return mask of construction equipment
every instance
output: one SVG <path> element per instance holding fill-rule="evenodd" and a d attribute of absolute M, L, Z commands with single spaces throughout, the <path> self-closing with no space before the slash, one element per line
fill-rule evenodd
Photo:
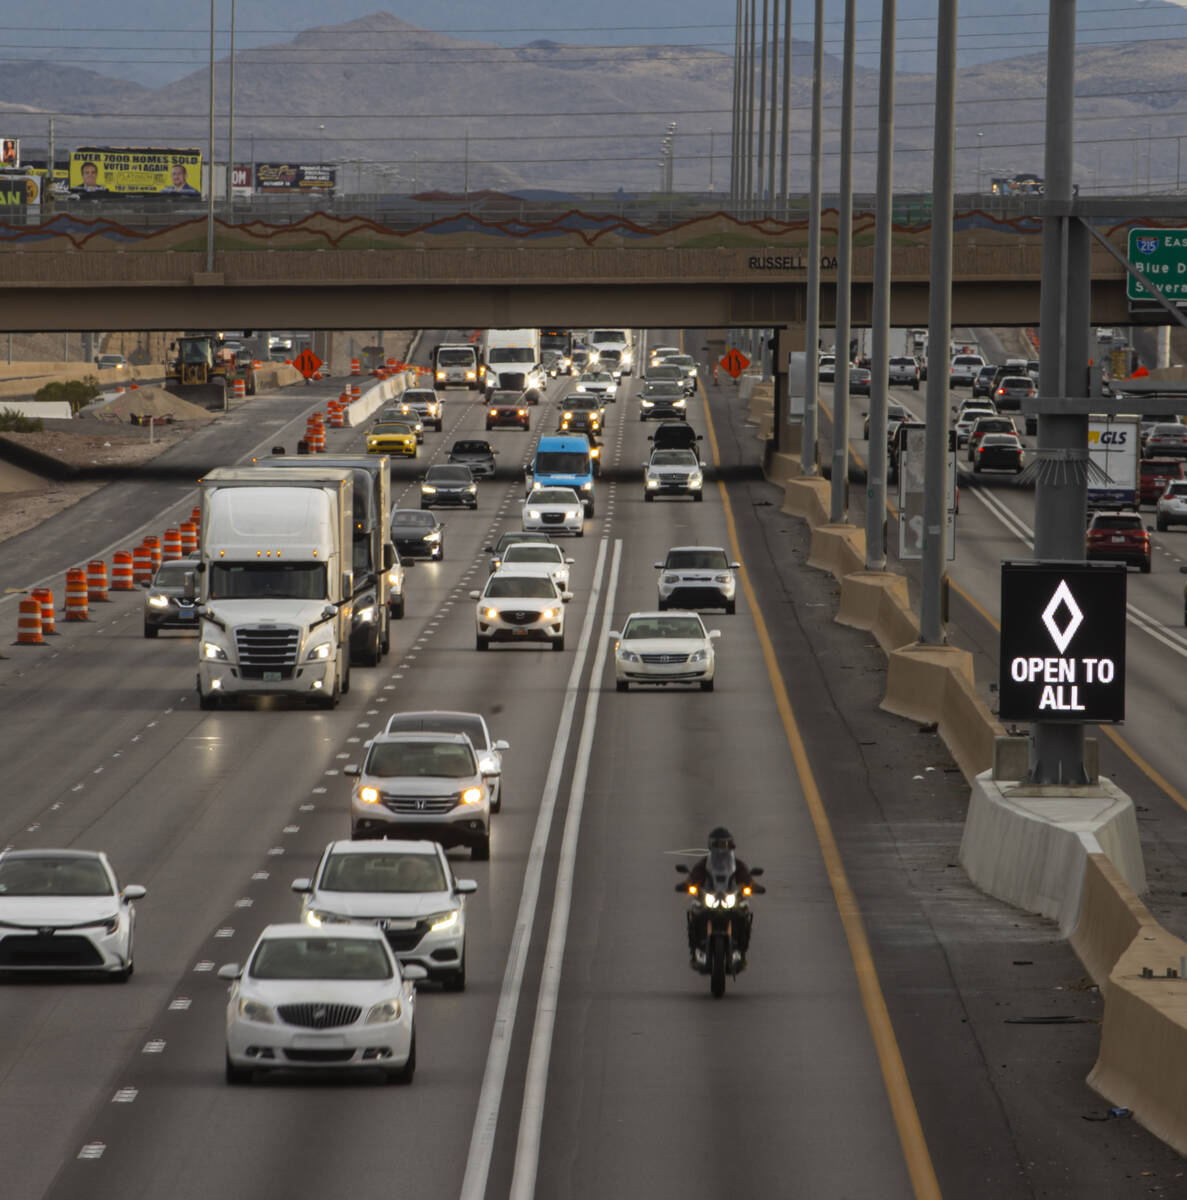
<path fill-rule="evenodd" d="M 254 369 L 250 361 L 240 365 L 235 351 L 221 345 L 218 334 L 210 332 L 188 332 L 170 344 L 171 357 L 167 360 L 165 370 L 165 389 L 171 393 L 211 409 L 226 411 L 228 396 L 236 379 L 244 382 L 246 395 L 254 395 L 256 391 Z"/>

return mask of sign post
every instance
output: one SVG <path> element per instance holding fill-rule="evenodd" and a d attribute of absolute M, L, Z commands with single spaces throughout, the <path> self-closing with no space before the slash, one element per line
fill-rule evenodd
<path fill-rule="evenodd" d="M 1127 570 L 1125 564 L 1040 561 L 1002 562 L 999 670 L 999 718 L 1004 722 L 1118 723 L 1124 720 L 1125 698 L 1126 600 Z"/>

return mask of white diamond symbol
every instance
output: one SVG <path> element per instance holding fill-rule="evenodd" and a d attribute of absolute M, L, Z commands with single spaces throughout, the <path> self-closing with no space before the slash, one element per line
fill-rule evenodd
<path fill-rule="evenodd" d="M 1076 603 L 1065 580 L 1061 581 L 1043 613 L 1042 619 L 1060 654 L 1064 653 L 1084 619 L 1082 612 Z M 1066 606 L 1070 618 L 1066 627 L 1061 631 L 1054 620 L 1061 604 Z"/>

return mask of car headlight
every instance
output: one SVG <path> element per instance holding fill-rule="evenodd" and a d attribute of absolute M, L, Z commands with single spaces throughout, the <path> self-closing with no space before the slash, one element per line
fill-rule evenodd
<path fill-rule="evenodd" d="M 681 397 L 673 400 L 673 407 L 682 408 L 686 406 L 686 402 L 685 398 Z"/>
<path fill-rule="evenodd" d="M 353 611 L 353 621 L 358 624 L 369 624 L 375 621 L 376 613 L 376 609 L 374 605 L 367 605 L 359 609 Z"/>
<path fill-rule="evenodd" d="M 379 789 L 373 786 L 368 785 L 360 787 L 358 795 L 360 801 L 364 803 L 373 804 L 379 803 L 380 797 Z"/>
<path fill-rule="evenodd" d="M 372 1006 L 365 1019 L 365 1024 L 389 1023 L 400 1019 L 402 1015 L 402 1005 L 399 997 L 391 997 Z"/>
<path fill-rule="evenodd" d="M 149 594 L 147 598 L 148 605 L 154 608 L 163 609 L 168 607 L 170 602 L 169 597 L 159 593 Z"/>
<path fill-rule="evenodd" d="M 707 660 L 707 655 L 705 650 L 701 649 L 693 652 L 689 655 L 688 661 L 691 663 L 699 663 Z"/>
<path fill-rule="evenodd" d="M 646 488 L 658 488 L 659 484 L 658 478 L 648 477 L 646 481 Z"/>
<path fill-rule="evenodd" d="M 566 510 L 564 514 L 565 519 L 569 520 L 576 519 L 581 516 L 580 510 Z"/>
<path fill-rule="evenodd" d="M 666 584 L 673 585 L 680 582 L 680 576 L 676 574 L 665 574 L 662 578 L 662 582 Z"/>
<path fill-rule="evenodd" d="M 349 923 L 349 918 L 324 910 L 310 909 L 305 912 L 305 922 L 311 926 L 316 927 L 329 924 Z"/>
<path fill-rule="evenodd" d="M 581 486 L 583 491 L 590 491 L 593 489 L 593 485 L 592 481 L 584 481 Z"/>
<path fill-rule="evenodd" d="M 619 649 L 618 656 L 623 662 L 634 662 L 636 663 L 640 661 L 639 656 L 634 652 L 624 649 Z"/>
<path fill-rule="evenodd" d="M 324 661 L 330 657 L 332 647 L 329 642 L 324 642 L 307 650 L 306 661 Z"/>
<path fill-rule="evenodd" d="M 482 787 L 471 787 L 463 790 L 460 796 L 460 803 L 464 805 L 478 805 L 482 803 L 484 793 Z"/>
<path fill-rule="evenodd" d="M 650 408 L 654 406 L 654 402 L 652 400 L 645 398 L 641 398 L 641 406 L 644 408 Z"/>
<path fill-rule="evenodd" d="M 487 619 L 496 619 L 499 615 L 499 611 L 497 607 L 485 607 L 482 611 L 483 617 Z"/>
<path fill-rule="evenodd" d="M 238 1015 L 244 1019 L 260 1023 L 276 1023 L 271 1007 L 249 997 L 239 996 Z"/>
<path fill-rule="evenodd" d="M 387 573 L 387 580 L 390 588 L 394 588 L 398 587 L 401 581 L 399 568 L 394 568 Z"/>
<path fill-rule="evenodd" d="M 225 650 L 215 643 L 208 641 L 204 641 L 202 647 L 202 657 L 207 660 L 228 661 L 228 656 Z"/>
<path fill-rule="evenodd" d="M 437 932 L 444 931 L 456 928 L 460 920 L 460 910 L 455 909 L 432 915 L 429 919 L 431 932 Z"/>
<path fill-rule="evenodd" d="M 721 584 L 727 584 L 732 581 L 732 576 L 729 574 L 719 574 L 714 577 L 714 581 Z"/>
<path fill-rule="evenodd" d="M 470 484 L 467 490 L 472 493 L 477 491 L 477 484 Z"/>
<path fill-rule="evenodd" d="M 94 922 L 92 927 L 102 929 L 105 935 L 110 935 L 116 933 L 120 927 L 121 917 L 118 912 L 108 917 L 100 919 Z"/>
<path fill-rule="evenodd" d="M 422 494 L 435 494 L 438 489 L 434 486 L 426 484 L 422 484 L 421 489 Z"/>
<path fill-rule="evenodd" d="M 422 540 L 428 542 L 439 542 L 441 536 L 439 531 L 434 530 L 424 535 Z"/>
<path fill-rule="evenodd" d="M 537 520 L 541 518 L 541 512 L 538 510 L 529 510 L 528 515 L 530 519 Z"/>
<path fill-rule="evenodd" d="M 558 615 L 556 610 L 552 608 L 548 608 L 540 611 L 540 619 L 547 621 L 554 620 Z"/>
<path fill-rule="evenodd" d="M 493 776 L 498 774 L 501 768 L 500 764 L 493 753 L 486 752 L 479 755 L 479 768 L 484 776 Z"/>

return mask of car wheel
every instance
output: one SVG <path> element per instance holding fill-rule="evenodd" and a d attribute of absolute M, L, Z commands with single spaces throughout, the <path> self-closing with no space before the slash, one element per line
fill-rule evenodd
<path fill-rule="evenodd" d="M 430 505 L 422 501 L 420 505 L 421 510 L 428 510 L 430 507 Z"/>
<path fill-rule="evenodd" d="M 644 495 L 644 502 L 654 502 L 654 497 L 653 493 L 645 492 Z"/>
<path fill-rule="evenodd" d="M 481 842 L 476 843 L 471 846 L 471 857 L 472 861 L 488 861 L 490 857 L 490 836 L 488 831 L 486 835 Z"/>
<path fill-rule="evenodd" d="M 500 778 L 495 799 L 490 802 L 490 809 L 493 814 L 501 811 L 503 800 L 503 784 Z"/>
<path fill-rule="evenodd" d="M 668 607 L 667 603 L 660 599 L 657 603 L 657 610 L 663 612 L 661 611 L 665 611 Z"/>
<path fill-rule="evenodd" d="M 913 384 L 913 390 L 918 391 L 920 386 L 917 379 Z"/>
<path fill-rule="evenodd" d="M 1152 564 L 1150 559 L 1147 559 L 1140 564 L 1141 573 L 1147 574 L 1151 573 Z"/>
<path fill-rule="evenodd" d="M 489 650 L 490 644 L 490 638 L 480 635 L 476 635 L 476 651 L 485 651 Z"/>
<path fill-rule="evenodd" d="M 387 1082 L 391 1084 L 405 1085 L 412 1084 L 416 1068 L 416 1040 L 414 1031 L 412 1037 L 408 1057 L 404 1065 L 399 1068 L 388 1070 L 385 1074 Z"/>
<path fill-rule="evenodd" d="M 349 694 L 351 685 L 351 668 L 348 656 L 347 657 L 344 674 L 341 682 L 340 689 L 341 696 Z"/>
<path fill-rule="evenodd" d="M 693 498 L 695 502 L 703 502 L 703 492 L 698 491 L 693 494 Z"/>
<path fill-rule="evenodd" d="M 974 473 L 981 473 L 982 467 L 979 462 L 974 462 L 973 469 Z"/>
<path fill-rule="evenodd" d="M 712 692 L 714 689 L 714 680 L 710 679 L 700 681 L 700 689 L 704 692 Z"/>
<path fill-rule="evenodd" d="M 555 652 L 562 652 L 565 648 L 565 643 L 563 634 L 552 641 L 552 650 Z"/>
<path fill-rule="evenodd" d="M 225 1061 L 225 1082 L 230 1085 L 243 1085 L 252 1083 L 253 1069 L 236 1066 L 227 1054 Z"/>
<path fill-rule="evenodd" d="M 629 689 L 629 685 L 627 681 L 623 680 L 616 680 L 616 692 L 627 692 Z"/>
<path fill-rule="evenodd" d="M 1167 527 L 1167 523 L 1161 518 L 1156 518 L 1156 527 L 1158 531 L 1166 531 Z M 147 626 L 146 628 L 146 636 L 149 636 Z"/>
<path fill-rule="evenodd" d="M 400 620 L 404 618 L 405 614 L 405 598 L 402 594 L 398 599 L 393 602 L 391 606 L 391 615 L 393 619 Z"/>
<path fill-rule="evenodd" d="M 727 615 L 734 615 L 736 610 L 736 600 L 729 600 L 725 606 L 725 611 Z"/>
<path fill-rule="evenodd" d="M 575 536 L 580 538 L 584 536 L 584 529 L 582 528 L 577 530 Z"/>
<path fill-rule="evenodd" d="M 145 624 L 143 628 L 144 638 L 156 638 L 159 632 L 158 627 L 152 626 Z"/>

